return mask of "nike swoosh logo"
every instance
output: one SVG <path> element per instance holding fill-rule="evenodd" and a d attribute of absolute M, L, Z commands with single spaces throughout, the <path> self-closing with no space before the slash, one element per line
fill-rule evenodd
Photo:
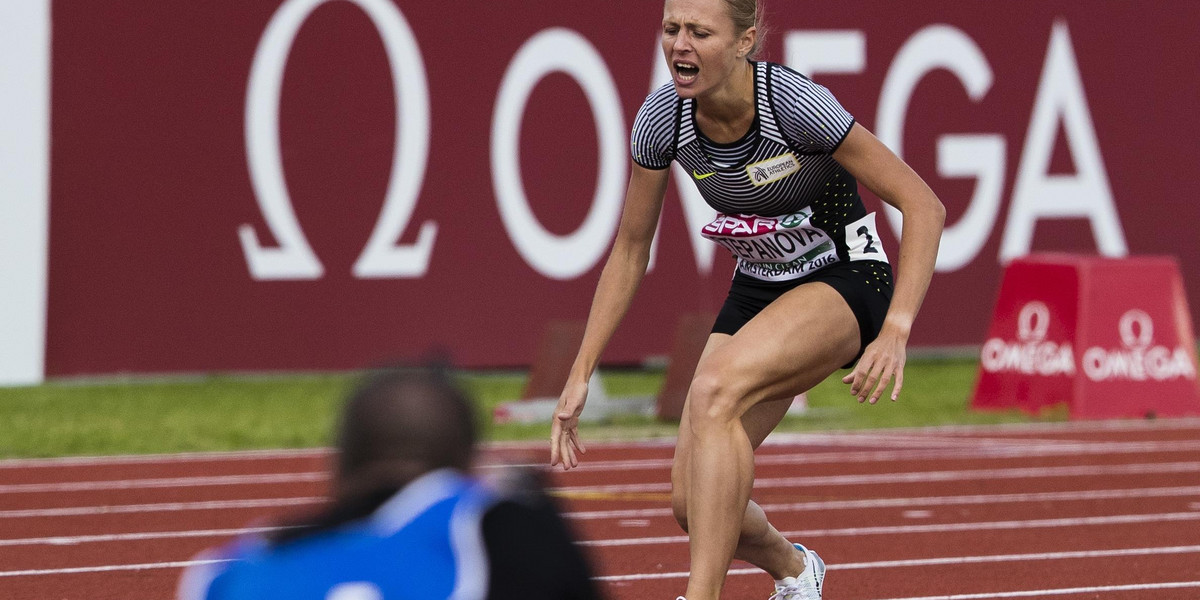
<path fill-rule="evenodd" d="M 701 180 L 711 176 L 715 174 L 715 172 L 711 172 L 703 174 L 701 174 L 693 170 L 693 177 L 697 180 Z"/>

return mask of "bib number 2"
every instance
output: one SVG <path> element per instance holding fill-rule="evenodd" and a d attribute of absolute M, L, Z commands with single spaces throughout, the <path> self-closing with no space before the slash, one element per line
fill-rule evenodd
<path fill-rule="evenodd" d="M 860 219 L 847 225 L 845 230 L 846 234 L 846 246 L 850 260 L 873 260 L 883 262 L 889 262 L 880 242 L 875 221 L 875 213 L 871 213 Z"/>

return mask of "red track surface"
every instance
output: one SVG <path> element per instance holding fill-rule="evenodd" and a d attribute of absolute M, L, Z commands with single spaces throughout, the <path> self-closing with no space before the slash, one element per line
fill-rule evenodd
<path fill-rule="evenodd" d="M 1200 419 L 774 436 L 758 453 L 756 497 L 781 531 L 819 551 L 829 565 L 825 600 L 859 600 L 1007 598 L 1177 600 L 1200 598 Z M 325 491 L 326 456 L 318 451 L 19 461 L 0 461 L 0 599 L 168 600 L 182 567 L 204 548 L 222 543 L 244 529 L 312 505 Z M 594 444 L 582 468 L 551 479 L 611 599 L 674 598 L 685 589 L 687 544 L 668 512 L 670 443 Z M 733 564 L 724 597 L 762 599 L 770 593 L 770 578 L 745 564 Z M 498 462 L 545 460 L 542 447 L 502 445 L 488 449 L 489 458 Z"/>

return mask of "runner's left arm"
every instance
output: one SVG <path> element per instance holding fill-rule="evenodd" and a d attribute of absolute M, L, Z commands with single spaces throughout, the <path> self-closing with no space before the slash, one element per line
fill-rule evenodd
<path fill-rule="evenodd" d="M 868 346 L 850 374 L 843 378 L 859 401 L 877 402 L 894 377 L 891 399 L 896 401 L 902 388 L 907 343 L 913 323 L 931 281 L 945 218 L 945 208 L 934 193 L 915 171 L 881 142 L 867 129 L 856 123 L 832 156 L 866 187 L 883 201 L 900 210 L 903 218 L 894 294 L 882 328 L 876 340 Z"/>

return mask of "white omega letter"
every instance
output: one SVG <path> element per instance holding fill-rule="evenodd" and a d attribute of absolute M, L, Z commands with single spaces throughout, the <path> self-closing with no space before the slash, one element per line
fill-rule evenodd
<path fill-rule="evenodd" d="M 799 30 L 788 32 L 784 39 L 786 62 L 790 67 L 809 77 L 813 77 L 818 73 L 856 74 L 862 72 L 866 65 L 866 36 L 862 30 Z"/>
<path fill-rule="evenodd" d="M 319 279 L 324 269 L 303 234 L 290 201 L 283 174 L 279 141 L 279 106 L 284 69 L 297 32 L 311 13 L 327 0 L 288 0 L 279 8 L 267 26 L 253 61 L 247 94 L 245 135 L 250 173 L 257 201 L 271 231 L 280 244 L 279 248 L 263 248 L 251 224 L 241 225 L 239 235 L 251 274 L 256 279 Z M 419 277 L 426 272 L 436 232 L 435 222 L 422 223 L 416 244 L 409 247 L 393 245 L 407 224 L 417 200 L 427 162 L 430 125 L 428 92 L 422 58 L 412 31 L 395 5 L 387 0 L 348 0 L 362 9 L 378 29 L 391 66 L 396 106 L 396 146 L 382 213 L 353 270 L 357 277 Z"/>
<path fill-rule="evenodd" d="M 959 29 L 945 25 L 931 25 L 914 34 L 899 51 L 890 68 L 881 93 L 877 122 L 877 136 L 898 155 L 902 156 L 904 121 L 909 101 L 918 82 L 931 71 L 941 68 L 952 72 L 962 83 L 970 99 L 977 102 L 987 93 L 993 83 L 993 73 L 983 53 L 971 38 Z M 977 185 L 967 209 L 957 224 L 945 226 L 935 268 L 940 271 L 954 271 L 967 265 L 975 258 L 986 242 L 995 223 L 999 209 L 1005 168 L 1005 141 L 1002 135 L 943 135 L 938 138 L 938 173 L 945 177 L 976 177 Z M 902 215 L 889 205 L 884 209 L 889 222 L 897 234 L 902 230 Z"/>
<path fill-rule="evenodd" d="M 507 69 L 500 88 L 492 124 L 491 158 L 493 183 L 502 220 L 515 247 L 528 264 L 546 277 L 563 280 L 577 277 L 591 269 L 603 255 L 613 235 L 620 216 L 622 191 L 626 175 L 624 123 L 616 87 L 604 62 L 592 45 L 578 33 L 564 28 L 549 28 L 533 36 L 518 51 Z M 563 72 L 580 84 L 588 100 L 594 116 L 600 148 L 597 186 L 590 210 L 583 224 L 572 234 L 560 237 L 544 229 L 530 208 L 520 175 L 519 140 L 525 107 L 532 90 L 541 79 L 552 72 Z M 567 147 L 557 151 L 569 151 L 570 138 L 566 136 Z"/>
<path fill-rule="evenodd" d="M 1090 114 L 1067 26 L 1060 20 L 1053 27 L 1034 107 L 1019 167 L 1000 253 L 1002 261 L 1027 254 L 1031 248 L 1034 226 L 1039 219 L 1088 218 L 1100 252 L 1105 256 L 1122 257 L 1128 252 Z M 1048 174 L 1058 124 L 1060 120 L 1077 170 L 1075 175 L 1054 175 Z"/>

